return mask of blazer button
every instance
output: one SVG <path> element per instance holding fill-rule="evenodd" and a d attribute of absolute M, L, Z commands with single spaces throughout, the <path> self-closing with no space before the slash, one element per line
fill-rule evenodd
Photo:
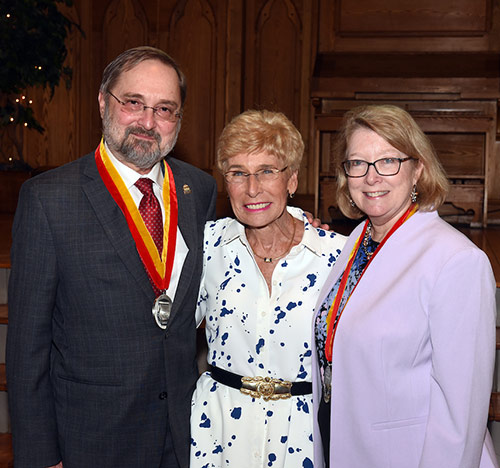
<path fill-rule="evenodd" d="M 159 395 L 159 399 L 162 400 L 168 399 L 167 398 L 167 392 L 161 392 Z"/>

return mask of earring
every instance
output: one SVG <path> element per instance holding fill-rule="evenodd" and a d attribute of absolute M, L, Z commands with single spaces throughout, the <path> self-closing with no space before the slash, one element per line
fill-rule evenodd
<path fill-rule="evenodd" d="M 296 193 L 290 193 L 289 191 L 288 195 L 290 199 L 294 198 L 295 194 Z"/>
<path fill-rule="evenodd" d="M 417 192 L 416 188 L 416 184 L 415 184 L 412 189 L 412 191 L 410 195 L 411 201 L 412 203 L 416 203 L 417 201 L 418 192 Z"/>
<path fill-rule="evenodd" d="M 356 205 L 352 198 L 350 197 L 349 196 L 349 201 L 351 206 L 354 207 L 356 207 Z"/>

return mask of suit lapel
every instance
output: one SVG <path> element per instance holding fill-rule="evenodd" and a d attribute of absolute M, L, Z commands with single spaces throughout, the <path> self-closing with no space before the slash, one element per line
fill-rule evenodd
<path fill-rule="evenodd" d="M 128 226 L 125 217 L 107 189 L 102 180 L 97 169 L 94 159 L 91 158 L 83 173 L 89 178 L 89 182 L 82 187 L 97 217 L 114 248 L 124 264 L 152 304 L 154 300 L 154 293 L 151 286 Z"/>
<path fill-rule="evenodd" d="M 83 187 L 96 216 L 123 263 L 137 282 L 141 290 L 153 304 L 154 294 L 127 223 L 125 217 L 105 186 L 100 176 L 93 158 L 91 158 L 83 173 L 90 179 Z M 198 243 L 199 235 L 194 220 L 196 216 L 194 189 L 188 173 L 174 160 L 168 160 L 169 164 L 173 172 L 178 202 L 178 225 L 189 251 L 182 269 L 177 288 L 169 325 L 181 307 L 187 293 L 193 293 L 190 289 L 192 278 L 194 274 L 198 253 Z"/>
<path fill-rule="evenodd" d="M 173 172 L 178 202 L 178 225 L 189 251 L 184 263 L 179 280 L 176 292 L 172 313 L 172 320 L 178 311 L 186 295 L 190 288 L 192 277 L 194 273 L 198 251 L 198 240 L 197 223 L 192 221 L 196 219 L 195 200 L 194 192 L 189 174 L 178 165 L 175 160 L 167 160 Z"/>

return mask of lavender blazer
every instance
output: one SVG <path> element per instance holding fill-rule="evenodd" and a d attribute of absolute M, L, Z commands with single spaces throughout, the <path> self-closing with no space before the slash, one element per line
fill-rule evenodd
<path fill-rule="evenodd" d="M 436 212 L 424 213 L 418 212 L 393 234 L 369 266 L 343 312 L 334 341 L 333 360 L 330 458 L 330 468 L 456 468 L 497 467 L 491 438 L 486 428 L 495 356 L 495 282 L 487 256 L 463 235 L 441 219 Z M 351 234 L 319 297 L 317 310 L 345 267 L 350 252 L 362 229 L 362 223 Z M 313 355 L 313 389 L 316 415 L 321 392 L 316 352 Z M 315 415 L 314 441 L 315 445 L 315 467 L 323 467 L 323 455 L 317 420 Z"/>

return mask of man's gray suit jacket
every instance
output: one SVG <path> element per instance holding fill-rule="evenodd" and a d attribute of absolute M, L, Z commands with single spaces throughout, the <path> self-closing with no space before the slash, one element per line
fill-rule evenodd
<path fill-rule="evenodd" d="M 169 323 L 165 331 L 156 326 L 151 310 L 155 296 L 123 214 L 111 196 L 99 175 L 93 153 L 78 160 L 29 180 L 22 188 L 13 227 L 12 266 L 9 285 L 9 319 L 7 349 L 7 371 L 9 404 L 16 468 L 48 467 L 63 459 L 65 468 L 154 468 L 159 466 L 168 430 L 181 468 L 188 467 L 190 437 L 189 433 L 190 399 L 197 377 L 195 325 L 194 315 L 202 266 L 203 230 L 205 222 L 214 218 L 217 189 L 214 179 L 202 171 L 173 158 L 166 159 L 173 171 L 178 199 L 178 224 L 189 250 L 181 274 Z"/>

